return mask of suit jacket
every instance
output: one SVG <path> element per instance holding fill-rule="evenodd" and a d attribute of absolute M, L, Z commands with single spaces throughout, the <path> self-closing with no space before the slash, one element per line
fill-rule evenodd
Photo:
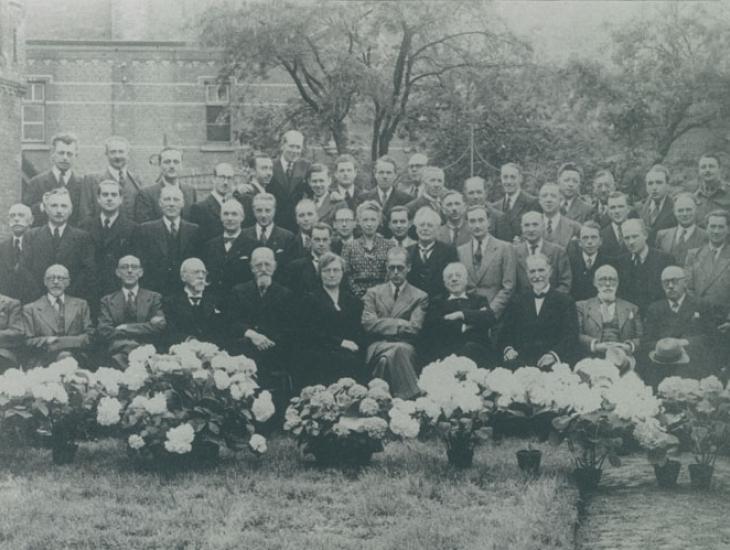
<path fill-rule="evenodd" d="M 677 225 L 677 221 L 674 215 L 673 208 L 673 199 L 668 195 L 665 199 L 661 208 L 655 220 L 651 224 L 650 207 L 651 199 L 647 199 L 642 206 L 640 213 L 640 217 L 644 222 L 648 231 L 648 242 L 650 246 L 654 246 L 657 234 L 659 230 L 671 228 Z"/>
<path fill-rule="evenodd" d="M 661 273 L 665 267 L 674 264 L 673 258 L 667 254 L 650 247 L 645 262 L 637 266 L 633 264 L 631 255 L 625 255 L 617 260 L 620 284 L 618 290 L 618 295 L 628 301 L 638 306 L 643 317 L 648 305 L 664 296 L 661 280 Z"/>
<path fill-rule="evenodd" d="M 383 211 L 382 221 L 380 231 L 384 236 L 389 237 L 391 233 L 387 227 L 387 220 L 391 209 L 395 206 L 407 205 L 412 200 L 411 196 L 398 190 L 393 188 L 385 204 L 381 202 L 379 193 L 377 188 L 361 193 L 358 198 L 358 205 L 366 201 L 375 201 L 380 205 Z"/>
<path fill-rule="evenodd" d="M 688 251 L 685 268 L 687 275 L 687 287 L 690 294 L 697 302 L 700 308 L 707 311 L 715 323 L 719 324 L 727 319 L 730 312 L 730 244 L 725 244 L 716 261 L 708 245 Z"/>
<path fill-rule="evenodd" d="M 281 163 L 281 156 L 273 160 L 273 176 L 266 190 L 276 196 L 277 204 L 275 218 L 276 224 L 290 231 L 296 231 L 295 208 L 296 204 L 309 193 L 306 179 L 311 162 L 301 158 L 294 161 L 291 177 L 288 177 Z"/>
<path fill-rule="evenodd" d="M 23 341 L 24 331 L 21 302 L 4 295 L 0 295 L 0 366 L 4 360 L 13 363 L 17 363 L 17 358 L 15 355 L 14 350 L 22 345 Z"/>
<path fill-rule="evenodd" d="M 571 363 L 575 357 L 578 343 L 578 320 L 574 301 L 566 294 L 556 291 L 551 287 L 544 299 L 540 314 L 536 313 L 535 302 L 532 291 L 522 293 L 513 298 L 503 317 L 503 324 L 499 339 L 501 351 L 509 346 L 513 347 L 519 354 L 517 361 L 522 364 L 535 366 L 540 358 L 545 354 L 552 351 L 558 355 L 561 361 Z"/>
<path fill-rule="evenodd" d="M 572 275 L 568 258 L 565 249 L 555 244 L 543 241 L 542 248 L 542 253 L 548 257 L 552 270 L 550 281 L 551 288 L 569 295 L 572 287 Z M 522 292 L 530 290 L 531 286 L 527 277 L 527 269 L 526 262 L 529 252 L 528 247 L 526 242 L 522 242 L 513 244 L 516 257 L 517 265 L 517 291 Z"/>
<path fill-rule="evenodd" d="M 337 306 L 339 311 L 321 284 L 305 295 L 302 301 L 300 320 L 303 332 L 302 347 L 321 351 L 333 351 L 341 349 L 341 342 L 346 339 L 353 341 L 362 347 L 363 337 L 361 319 L 363 307 L 362 302 L 341 285 Z"/>
<path fill-rule="evenodd" d="M 594 276 L 597 269 L 604 265 L 611 264 L 610 260 L 600 247 L 596 255 L 592 266 L 589 270 L 585 263 L 582 251 L 576 240 L 567 247 L 567 251 L 571 272 L 572 279 L 571 286 L 571 295 L 575 301 L 586 300 L 595 296 L 597 291 L 593 283 Z"/>
<path fill-rule="evenodd" d="M 408 276 L 408 282 L 427 293 L 430 296 L 435 296 L 446 292 L 443 280 L 443 269 L 450 263 L 458 261 L 458 255 L 456 249 L 451 245 L 439 241 L 435 241 L 428 258 L 425 263 L 421 257 L 418 244 L 411 245 L 407 248 L 410 258 L 411 266 Z"/>
<path fill-rule="evenodd" d="M 593 206 L 585 201 L 581 196 L 575 196 L 569 208 L 564 212 L 561 211 L 561 214 L 574 221 L 580 225 L 586 221 L 591 220 L 595 218 L 595 210 Z"/>
<path fill-rule="evenodd" d="M 142 343 L 154 343 L 160 339 L 166 326 L 164 313 L 162 309 L 162 296 L 158 293 L 139 287 L 136 299 L 136 315 L 134 321 L 127 321 L 125 314 L 125 297 L 121 289 L 104 296 L 101 300 L 97 331 L 100 337 L 108 343 L 112 343 L 116 340 L 133 340 Z M 162 321 L 161 325 L 155 326 L 150 321 L 155 318 Z M 122 331 L 117 328 L 120 324 L 125 324 L 126 328 Z"/>
<path fill-rule="evenodd" d="M 466 298 L 449 300 L 448 293 L 436 297 L 429 301 L 422 334 L 422 339 L 424 347 L 431 350 L 435 354 L 442 357 L 458 350 L 467 342 L 473 342 L 491 350 L 493 346 L 489 337 L 489 331 L 496 323 L 496 316 L 489 306 L 487 298 L 474 293 L 468 293 Z M 464 321 L 448 321 L 444 319 L 444 315 L 459 311 L 464 313 Z"/>
<path fill-rule="evenodd" d="M 226 328 L 219 297 L 206 289 L 203 293 L 202 300 L 198 306 L 192 306 L 184 290 L 179 290 L 163 298 L 162 305 L 167 324 L 167 332 L 166 337 L 168 345 L 179 343 L 191 338 L 220 345 L 225 342 L 224 333 Z"/>
<path fill-rule="evenodd" d="M 134 218 L 137 223 L 141 223 L 156 220 L 162 218 L 163 214 L 159 206 L 159 199 L 163 184 L 159 181 L 151 185 L 145 187 L 140 190 L 137 196 L 135 204 L 135 214 Z M 182 212 L 182 217 L 188 221 L 190 218 L 190 213 L 192 206 L 197 200 L 197 193 L 194 187 L 186 183 L 178 183 L 183 194 L 184 202 L 184 206 Z"/>
<path fill-rule="evenodd" d="M 521 190 L 518 195 L 512 208 L 506 212 L 504 210 L 504 201 L 501 200 L 491 203 L 491 206 L 504 214 L 497 222 L 493 235 L 500 239 L 508 242 L 512 242 L 515 236 L 521 235 L 521 219 L 523 214 L 530 211 L 540 212 L 541 210 L 537 198 Z"/>
<path fill-rule="evenodd" d="M 466 221 L 464 220 L 461 226 L 456 230 L 455 237 L 453 240 L 451 230 L 448 224 L 444 223 L 439 229 L 437 233 L 437 240 L 456 247 L 459 247 L 464 244 L 471 242 L 472 237 L 472 233 Z"/>
<path fill-rule="evenodd" d="M 579 237 L 581 225 L 578 223 L 562 215 L 554 228 L 548 237 L 546 230 L 544 240 L 558 245 L 566 249 L 570 242 Z"/>
<path fill-rule="evenodd" d="M 671 255 L 675 260 L 677 265 L 684 266 L 688 252 L 692 249 L 701 247 L 708 242 L 708 236 L 705 230 L 696 225 L 691 237 L 685 241 L 677 242 L 677 235 L 679 230 L 679 226 L 661 230 L 657 233 L 656 240 L 656 247 L 666 253 Z"/>
<path fill-rule="evenodd" d="M 320 222 L 332 225 L 336 211 L 341 208 L 350 206 L 344 200 L 336 201 L 332 199 L 330 193 L 328 193 L 323 200 L 322 204 L 317 209 L 318 219 Z"/>
<path fill-rule="evenodd" d="M 180 219 L 177 238 L 178 246 L 176 251 L 170 248 L 168 242 L 168 232 L 163 220 L 159 219 L 154 221 L 145 222 L 138 226 L 133 237 L 133 247 L 135 254 L 141 261 L 144 273 L 141 283 L 145 288 L 166 295 L 182 288 L 179 270 L 182 263 L 187 258 L 198 257 L 201 247 L 198 237 L 198 226 Z"/>
<path fill-rule="evenodd" d="M 38 227 L 47 223 L 48 219 L 45 213 L 41 211 L 41 205 L 43 197 L 45 193 L 61 186 L 56 179 L 51 169 L 33 177 L 24 188 L 22 194 L 22 202 L 31 208 L 34 218 L 34 227 Z M 66 187 L 68 190 L 71 198 L 73 209 L 69 222 L 72 225 L 77 225 L 80 218 L 80 203 L 83 178 L 72 171 Z"/>
<path fill-rule="evenodd" d="M 27 233 L 23 238 L 23 242 L 20 254 L 16 254 L 13 245 L 12 237 L 0 242 L 0 293 L 18 300 L 22 303 L 28 303 L 34 300 L 37 292 L 37 286 L 31 273 L 28 269 L 27 257 L 28 253 L 27 242 Z"/>
<path fill-rule="evenodd" d="M 97 295 L 96 277 L 94 259 L 94 247 L 92 239 L 88 232 L 78 228 L 67 225 L 61 237 L 58 250 L 54 250 L 52 233 L 48 225 L 32 229 L 26 233 L 27 254 L 24 260 L 26 269 L 30 272 L 34 286 L 33 298 L 36 299 L 46 292 L 43 279 L 47 268 L 54 264 L 62 264 L 69 270 L 71 281 L 66 293 L 88 299 L 94 299 Z"/>
<path fill-rule="evenodd" d="M 292 292 L 295 299 L 303 299 L 307 294 L 317 291 L 321 286 L 320 278 L 314 266 L 311 255 L 298 258 L 288 264 L 284 280 L 285 284 Z"/>
<path fill-rule="evenodd" d="M 425 206 L 429 207 L 441 216 L 442 223 L 446 222 L 445 221 L 441 209 L 440 204 L 434 203 L 425 196 L 421 195 L 411 200 L 405 204 L 408 210 L 409 219 L 413 219 L 417 211 L 421 208 Z"/>
<path fill-rule="evenodd" d="M 490 235 L 487 239 L 485 245 L 486 249 L 480 266 L 477 268 L 474 263 L 472 242 L 470 241 L 462 245 L 457 249 L 459 260 L 466 266 L 468 277 L 467 289 L 487 298 L 490 307 L 496 317 L 500 318 L 514 292 L 516 281 L 516 257 L 512 245 L 497 239 Z"/>
<path fill-rule="evenodd" d="M 121 214 L 108 230 L 103 227 L 100 215 L 84 220 L 80 227 L 88 232 L 91 237 L 94 248 L 94 255 L 95 275 L 98 282 L 96 299 L 111 293 L 119 288 L 121 284 L 116 274 L 117 265 L 120 258 L 133 253 L 133 235 L 138 225 Z"/>
<path fill-rule="evenodd" d="M 108 180 L 118 181 L 118 174 L 112 175 L 108 166 L 103 172 L 92 174 L 87 174 L 84 178 L 81 189 L 80 206 L 80 211 L 79 215 L 82 222 L 92 219 L 100 215 L 101 211 L 97 201 L 98 186 L 101 181 Z M 143 187 L 143 182 L 139 176 L 127 170 L 125 179 L 122 185 L 122 196 L 123 200 L 121 208 L 122 214 L 130 220 L 135 220 L 135 213 L 136 199 L 139 192 Z"/>
<path fill-rule="evenodd" d="M 64 329 L 59 331 L 58 318 L 56 311 L 45 295 L 35 301 L 23 307 L 24 327 L 27 343 L 32 346 L 41 338 L 55 336 L 59 338 L 59 347 L 70 350 L 86 348 L 90 343 L 93 329 L 90 314 L 90 310 L 86 301 L 66 294 L 64 298 Z"/>
<path fill-rule="evenodd" d="M 206 242 L 214 237 L 223 233 L 223 226 L 220 217 L 221 204 L 211 194 L 203 200 L 193 204 L 190 209 L 190 221 L 198 225 L 201 241 Z"/>
<path fill-rule="evenodd" d="M 653 302 L 648 306 L 645 321 L 645 331 L 643 342 L 645 349 L 653 349 L 659 339 L 668 337 L 677 338 L 690 338 L 705 334 L 709 334 L 712 330 L 711 321 L 695 299 L 687 293 L 677 313 L 673 312 L 666 298 Z"/>
<path fill-rule="evenodd" d="M 428 297 L 426 293 L 405 281 L 400 290 L 397 300 L 394 301 L 390 283 L 384 283 L 368 289 L 363 300 L 362 325 L 368 337 L 372 341 L 386 340 L 399 341 L 414 340 L 423 327 L 428 303 Z M 370 350 L 366 361 L 370 360 Z"/>
<path fill-rule="evenodd" d="M 211 290 L 217 295 L 223 298 L 227 296 L 235 285 L 248 281 L 252 278 L 250 267 L 250 255 L 255 245 L 242 234 L 232 243 L 230 249 L 226 252 L 222 234 L 207 241 L 203 246 L 201 256 L 208 271 L 208 280 L 211 285 Z"/>
<path fill-rule="evenodd" d="M 617 239 L 616 234 L 611 223 L 608 224 L 608 225 L 601 229 L 600 233 L 601 241 L 601 250 L 607 257 L 615 260 L 616 259 L 628 253 L 628 250 L 625 244 Z"/>
<path fill-rule="evenodd" d="M 284 268 L 295 256 L 296 239 L 294 234 L 284 228 L 274 225 L 265 244 L 261 244 L 258 240 L 256 226 L 246 228 L 242 230 L 242 235 L 247 241 L 249 245 L 249 255 L 256 247 L 265 246 L 274 251 L 276 260 L 278 265 L 278 269 Z"/>
<path fill-rule="evenodd" d="M 293 344 L 292 339 L 295 316 L 293 312 L 294 300 L 290 290 L 274 281 L 262 297 L 254 280 L 234 286 L 231 297 L 226 303 L 226 313 L 228 321 L 229 337 L 234 342 L 243 339 L 245 332 L 250 329 L 265 335 L 276 343 L 278 348 L 288 348 Z"/>
<path fill-rule="evenodd" d="M 576 302 L 579 326 L 579 339 L 586 352 L 590 354 L 591 343 L 595 341 L 602 342 L 603 321 L 600 306 L 600 300 L 596 297 Z M 631 342 L 637 351 L 643 333 L 643 328 L 639 314 L 638 307 L 622 299 L 617 299 L 615 303 L 615 314 L 619 329 L 619 341 L 624 343 Z"/>

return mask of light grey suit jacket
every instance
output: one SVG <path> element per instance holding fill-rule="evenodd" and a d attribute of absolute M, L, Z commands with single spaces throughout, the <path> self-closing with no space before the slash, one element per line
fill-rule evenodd
<path fill-rule="evenodd" d="M 17 363 L 17 359 L 13 350 L 22 344 L 24 334 L 23 330 L 22 307 L 20 301 L 0 294 L 0 359 L 4 359 L 13 363 Z"/>
<path fill-rule="evenodd" d="M 730 243 L 726 243 L 716 261 L 708 245 L 688 251 L 685 268 L 688 280 L 688 292 L 703 306 L 725 317 L 730 309 Z"/>
<path fill-rule="evenodd" d="M 555 289 L 564 293 L 570 294 L 572 282 L 572 274 L 568 257 L 565 249 L 556 244 L 543 241 L 542 249 L 542 253 L 547 256 L 550 261 L 552 272 L 550 279 L 550 286 Z M 527 275 L 526 260 L 529 252 L 526 242 L 521 242 L 513 245 L 516 254 L 517 262 L 517 291 L 520 292 L 531 289 Z"/>
<path fill-rule="evenodd" d="M 98 331 L 100 336 L 111 343 L 121 339 L 132 340 L 159 335 L 165 328 L 165 317 L 162 308 L 162 298 L 160 294 L 140 287 L 136 299 L 136 318 L 134 323 L 126 323 L 124 319 L 125 311 L 125 303 L 124 294 L 121 289 L 102 298 L 98 324 Z M 150 321 L 155 318 L 161 322 L 155 326 Z M 126 324 L 126 328 L 122 330 L 116 328 L 122 324 Z"/>
<path fill-rule="evenodd" d="M 25 334 L 29 345 L 36 345 L 43 338 L 54 336 L 58 338 L 57 347 L 65 349 L 75 349 L 84 348 L 89 345 L 92 329 L 89 307 L 85 300 L 65 295 L 64 300 L 64 330 L 59 332 L 56 311 L 49 301 L 46 295 L 35 301 L 24 306 L 23 310 Z"/>
<path fill-rule="evenodd" d="M 660 230 L 657 234 L 656 238 L 655 247 L 671 255 L 675 258 L 677 265 L 684 266 L 688 252 L 692 249 L 701 247 L 708 242 L 708 236 L 705 230 L 697 226 L 688 240 L 681 243 L 677 243 L 677 234 L 679 227 L 677 226 L 672 228 Z"/>
<path fill-rule="evenodd" d="M 561 214 L 559 222 L 556 227 L 553 227 L 550 237 L 547 236 L 547 230 L 545 233 L 544 240 L 558 245 L 566 249 L 568 245 L 574 238 L 579 238 L 581 225 L 575 221 Z"/>
<path fill-rule="evenodd" d="M 465 220 L 461 227 L 456 231 L 456 240 L 452 242 L 450 226 L 447 223 L 443 224 L 438 230 L 436 238 L 440 241 L 458 247 L 471 241 L 472 235 L 471 231 Z"/>
<path fill-rule="evenodd" d="M 478 269 L 474 264 L 472 239 L 458 247 L 459 260 L 466 266 L 468 277 L 467 289 L 487 298 L 496 317 L 500 316 L 506 307 L 515 289 L 517 264 L 515 253 L 511 245 L 490 235 L 484 244 L 485 250 L 481 264 Z"/>
<path fill-rule="evenodd" d="M 336 212 L 339 208 L 347 207 L 347 203 L 344 201 L 333 201 L 329 192 L 322 203 L 317 209 L 318 221 L 332 225 L 333 220 Z"/>
<path fill-rule="evenodd" d="M 603 329 L 603 319 L 601 314 L 599 298 L 595 297 L 587 300 L 576 302 L 579 326 L 579 338 L 581 344 L 589 354 L 592 341 L 600 342 Z M 616 299 L 615 306 L 615 314 L 618 322 L 620 342 L 631 342 L 636 350 L 643 334 L 643 330 L 637 306 L 625 300 Z"/>

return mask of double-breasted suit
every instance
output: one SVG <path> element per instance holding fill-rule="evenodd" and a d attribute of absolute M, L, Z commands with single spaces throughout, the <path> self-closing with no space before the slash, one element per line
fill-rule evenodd
<path fill-rule="evenodd" d="M 645 314 L 646 307 L 651 303 L 662 298 L 664 294 L 661 282 L 661 272 L 668 266 L 674 263 L 673 258 L 667 254 L 650 247 L 645 259 L 636 266 L 631 255 L 625 255 L 617 260 L 617 265 L 620 283 L 618 289 L 618 295 L 629 302 L 638 306 L 642 316 Z"/>
<path fill-rule="evenodd" d="M 484 252 L 481 263 L 477 266 L 474 259 L 474 243 L 470 241 L 460 246 L 457 250 L 460 261 L 466 266 L 468 278 L 467 289 L 487 298 L 492 311 L 497 318 L 501 317 L 515 289 L 517 264 L 515 254 L 511 244 L 499 240 L 489 235 L 483 244 Z"/>
<path fill-rule="evenodd" d="M 162 307 L 167 324 L 166 337 L 168 345 L 177 344 L 191 338 L 221 346 L 225 343 L 225 319 L 220 298 L 212 292 L 207 289 L 203 292 L 201 302 L 197 305 L 193 305 L 183 288 L 162 298 Z"/>
<path fill-rule="evenodd" d="M 570 295 L 577 301 L 586 300 L 596 295 L 597 291 L 594 285 L 594 276 L 597 269 L 604 265 L 610 265 L 611 261 L 601 248 L 595 255 L 591 267 L 587 267 L 583 252 L 576 241 L 568 246 L 567 251 L 572 277 Z"/>
<path fill-rule="evenodd" d="M 164 184 L 159 181 L 151 185 L 145 187 L 140 190 L 135 201 L 135 214 L 134 218 L 137 223 L 141 223 L 156 220 L 163 216 L 159 203 L 160 194 Z M 182 211 L 182 218 L 189 220 L 192 206 L 197 200 L 197 193 L 194 187 L 186 183 L 179 183 L 179 187 L 183 195 L 184 203 Z"/>
<path fill-rule="evenodd" d="M 531 211 L 540 212 L 541 210 L 537 198 L 521 190 L 517 196 L 511 208 L 505 209 L 505 203 L 504 199 L 491 203 L 491 206 L 504 215 L 496 221 L 494 234 L 497 238 L 511 243 L 515 237 L 521 235 L 521 223 L 523 214 Z"/>
<path fill-rule="evenodd" d="M 295 257 L 296 239 L 295 235 L 289 231 L 277 225 L 272 226 L 267 239 L 263 242 L 259 241 L 257 231 L 257 225 L 246 228 L 242 230 L 242 235 L 249 244 L 249 255 L 256 247 L 266 247 L 270 249 L 274 252 L 276 261 L 279 269 L 282 269 Z"/>
<path fill-rule="evenodd" d="M 446 291 L 443 281 L 443 270 L 450 263 L 458 261 L 458 255 L 456 249 L 451 245 L 438 241 L 434 241 L 429 254 L 426 260 L 423 259 L 420 252 L 419 244 L 413 244 L 407 248 L 410 258 L 411 267 L 408 276 L 408 280 L 411 284 L 427 293 L 430 296 L 435 296 Z"/>

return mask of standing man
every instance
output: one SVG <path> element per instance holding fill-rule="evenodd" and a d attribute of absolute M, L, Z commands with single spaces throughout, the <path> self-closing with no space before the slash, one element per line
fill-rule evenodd
<path fill-rule="evenodd" d="M 311 246 L 311 232 L 314 225 L 319 221 L 317 215 L 317 209 L 313 200 L 304 198 L 296 205 L 295 212 L 298 231 L 295 236 L 295 239 L 290 259 L 306 257 L 309 255 Z"/>
<path fill-rule="evenodd" d="M 647 199 L 641 210 L 640 215 L 648 232 L 648 243 L 653 247 L 659 230 L 673 227 L 678 224 L 674 214 L 673 202 L 669 194 L 669 172 L 664 166 L 657 164 L 650 169 L 645 178 L 646 185 Z"/>
<path fill-rule="evenodd" d="M 336 254 L 341 255 L 343 248 L 347 243 L 351 243 L 354 239 L 354 233 L 356 224 L 354 211 L 348 207 L 340 207 L 334 215 L 333 227 L 334 231 L 331 248 Z M 406 220 L 407 218 L 407 210 L 406 212 Z"/>
<path fill-rule="evenodd" d="M 235 176 L 233 167 L 228 163 L 219 163 L 214 170 L 214 187 L 207 198 L 192 205 L 190 209 L 190 221 L 198 225 L 201 241 L 206 241 L 222 233 L 223 229 L 220 217 L 221 205 L 230 200 L 236 200 L 233 195 Z"/>
<path fill-rule="evenodd" d="M 74 134 L 66 132 L 55 134 L 51 139 L 51 169 L 32 178 L 22 192 L 22 202 L 31 208 L 35 227 L 42 226 L 47 223 L 47 215 L 42 209 L 43 195 L 54 189 L 62 187 L 68 191 L 72 206 L 72 216 L 67 222 L 75 226 L 79 220 L 79 214 L 82 186 L 82 178 L 74 173 L 73 166 L 78 150 L 78 141 Z"/>
<path fill-rule="evenodd" d="M 427 294 L 411 285 L 406 281 L 409 271 L 409 253 L 401 248 L 395 247 L 388 250 L 386 267 L 387 275 L 387 282 L 369 288 L 364 297 L 364 307 L 362 315 L 362 325 L 370 340 L 366 353 L 366 361 L 371 369 L 374 377 L 383 378 L 389 383 L 393 396 L 405 399 L 413 398 L 420 393 L 415 369 L 416 363 L 416 352 L 414 344 L 423 326 L 428 302 Z"/>
<path fill-rule="evenodd" d="M 408 281 L 416 287 L 424 291 L 428 296 L 434 296 L 445 293 L 443 274 L 444 268 L 450 263 L 459 261 L 455 246 L 437 240 L 436 236 L 439 228 L 441 219 L 438 213 L 427 206 L 423 206 L 415 213 L 414 224 L 418 238 L 418 242 L 407 249 L 409 254 L 411 267 L 408 276 Z"/>
<path fill-rule="evenodd" d="M 593 191 L 594 205 L 594 215 L 601 228 L 606 227 L 611 221 L 608 212 L 608 199 L 611 194 L 616 191 L 616 186 L 614 176 L 609 170 L 601 169 L 595 173 L 592 187 Z"/>
<path fill-rule="evenodd" d="M 428 165 L 428 157 L 421 153 L 415 153 L 410 158 L 408 162 L 408 167 L 407 178 L 400 182 L 397 187 L 398 190 L 409 195 L 414 199 L 421 195 L 422 170 Z"/>
<path fill-rule="evenodd" d="M 441 210 L 441 198 L 445 189 L 445 175 L 443 169 L 436 167 L 428 166 L 421 171 L 422 187 L 420 195 L 406 204 L 411 218 L 414 218 L 417 211 L 424 206 L 428 206 L 434 211 L 440 214 Z"/>
<path fill-rule="evenodd" d="M 555 243 L 566 249 L 570 242 L 578 237 L 580 230 L 580 224 L 565 216 L 562 216 L 560 212 L 560 189 L 558 185 L 551 183 L 546 183 L 541 188 L 539 192 L 539 203 L 543 213 L 543 225 L 545 229 L 544 238 L 547 242 Z"/>
<path fill-rule="evenodd" d="M 228 200 L 221 207 L 221 220 L 223 231 L 221 235 L 216 236 L 204 243 L 202 255 L 205 264 L 208 268 L 211 289 L 218 297 L 225 298 L 236 284 L 250 280 L 250 255 L 252 243 L 243 236 L 242 226 L 244 219 L 244 212 L 242 204 L 236 200 Z"/>
<path fill-rule="evenodd" d="M 657 233 L 656 242 L 656 247 L 660 250 L 669 254 L 675 259 L 676 264 L 681 266 L 685 265 L 686 256 L 689 250 L 700 247 L 707 243 L 708 238 L 705 230 L 696 225 L 696 212 L 697 208 L 695 195 L 685 192 L 676 196 L 674 200 L 674 215 L 678 222 L 676 227 L 661 230 Z"/>
<path fill-rule="evenodd" d="M 141 178 L 130 171 L 128 166 L 130 145 L 126 138 L 119 136 L 111 136 L 105 140 L 105 153 L 108 163 L 106 169 L 101 172 L 85 176 L 81 192 L 80 221 L 92 220 L 100 214 L 98 199 L 98 186 L 100 182 L 112 180 L 118 182 L 121 191 L 122 203 L 121 214 L 129 220 L 135 220 L 135 210 L 136 198 L 143 185 Z"/>
<path fill-rule="evenodd" d="M 347 206 L 354 211 L 358 203 L 359 190 L 355 184 L 357 176 L 357 165 L 354 157 L 348 154 L 344 154 L 337 157 L 334 164 L 334 177 L 335 181 L 330 190 L 333 193 L 346 203 Z"/>
<path fill-rule="evenodd" d="M 248 227 L 243 230 L 243 236 L 249 244 L 249 256 L 256 247 L 267 247 L 274 252 L 277 265 L 283 270 L 293 257 L 296 241 L 294 234 L 274 223 L 277 209 L 277 201 L 273 194 L 267 193 L 260 193 L 253 198 L 252 205 L 256 222 L 253 227 Z"/>
<path fill-rule="evenodd" d="M 538 212 L 528 212 L 523 215 L 522 224 L 522 242 L 513 244 L 517 266 L 517 292 L 527 291 L 530 287 L 527 266 L 527 258 L 540 254 L 548 258 L 551 267 L 550 272 L 550 284 L 552 288 L 566 294 L 570 293 L 572 282 L 572 276 L 568 259 L 565 249 L 555 244 L 547 242 L 543 239 L 544 231 L 543 216 Z"/>
<path fill-rule="evenodd" d="M 335 198 L 331 192 L 332 183 L 327 166 L 323 164 L 316 163 L 311 165 L 307 179 L 309 187 L 311 191 L 311 197 L 316 209 L 318 221 L 329 224 L 331 224 L 335 213 L 337 209 L 343 206 L 347 206 L 347 203 L 342 200 Z M 344 195 L 336 195 L 339 196 L 349 196 L 347 191 L 344 191 Z"/>
<path fill-rule="evenodd" d="M 27 242 L 28 231 L 33 222 L 33 218 L 30 207 L 18 203 L 10 207 L 8 218 L 8 224 L 11 231 L 11 237 L 0 242 L 0 293 L 24 303 L 28 303 L 34 299 L 35 289 L 32 274 L 28 271 L 26 257 L 28 253 Z"/>
<path fill-rule="evenodd" d="M 310 166 L 309 162 L 301 158 L 304 148 L 304 135 L 297 130 L 289 130 L 283 135 L 281 143 L 281 156 L 273 161 L 273 176 L 267 190 L 277 198 L 276 223 L 286 229 L 292 231 L 296 230 L 295 213 L 295 206 L 306 194 L 306 177 Z"/>
<path fill-rule="evenodd" d="M 522 191 L 523 176 L 521 168 L 516 163 L 509 163 L 501 166 L 500 178 L 505 197 L 501 200 L 495 202 L 491 205 L 505 215 L 496 222 L 495 237 L 511 243 L 516 236 L 520 236 L 522 217 L 524 213 L 532 211 L 539 212 L 540 208 L 538 201 L 534 196 Z"/>
<path fill-rule="evenodd" d="M 503 213 L 488 202 L 487 183 L 482 177 L 476 176 L 465 179 L 463 186 L 463 194 L 467 207 L 477 205 L 486 207 L 489 220 L 489 232 L 493 235 L 495 235 L 498 220 L 504 216 Z"/>
<path fill-rule="evenodd" d="M 602 250 L 608 258 L 615 259 L 623 255 L 628 253 L 624 239 L 622 227 L 623 222 L 627 220 L 629 212 L 628 198 L 626 194 L 619 192 L 614 192 L 609 195 L 607 204 L 610 223 L 601 229 L 601 234 Z"/>
<path fill-rule="evenodd" d="M 135 222 L 141 223 L 160 219 L 163 215 L 160 205 L 160 198 L 161 190 L 168 187 L 177 189 L 181 192 L 185 205 L 182 214 L 182 218 L 189 219 L 191 206 L 197 201 L 197 192 L 190 184 L 178 182 L 182 169 L 183 155 L 182 150 L 172 147 L 164 147 L 159 156 L 160 176 L 155 184 L 142 188 L 137 197 L 135 205 Z"/>
<path fill-rule="evenodd" d="M 466 205 L 462 194 L 457 191 L 451 190 L 444 193 L 441 200 L 441 210 L 446 219 L 446 223 L 439 228 L 437 238 L 441 241 L 456 247 L 471 241 L 471 232 L 465 217 L 466 209 Z"/>
<path fill-rule="evenodd" d="M 409 236 L 411 223 L 408 213 L 408 209 L 404 206 L 395 206 L 390 211 L 388 219 L 388 228 L 390 231 L 393 239 L 399 247 L 406 248 L 418 242 L 414 239 Z"/>
<path fill-rule="evenodd" d="M 497 319 L 501 317 L 513 293 L 516 282 L 516 258 L 511 244 L 492 237 L 488 232 L 489 220 L 486 204 L 469 206 L 466 216 L 472 237 L 470 241 L 459 246 L 457 250 L 460 262 L 465 266 L 467 274 L 467 290 L 488 299 L 491 310 Z"/>
<path fill-rule="evenodd" d="M 601 246 L 600 227 L 597 222 L 590 220 L 581 225 L 579 239 L 570 245 L 567 250 L 572 276 L 571 295 L 576 302 L 588 299 L 596 295 L 595 274 L 598 268 L 609 263 L 609 259 L 603 251 Z"/>
<path fill-rule="evenodd" d="M 562 165 L 558 171 L 558 184 L 562 200 L 560 207 L 560 213 L 566 217 L 580 224 L 593 217 L 593 208 L 581 198 L 580 193 L 582 175 L 582 171 L 576 163 L 569 162 Z"/>
<path fill-rule="evenodd" d="M 394 160 L 388 156 L 383 156 L 376 161 L 374 171 L 374 177 L 376 181 L 376 188 L 361 194 L 359 203 L 372 200 L 378 203 L 383 213 L 383 220 L 387 219 L 391 208 L 398 205 L 405 205 L 411 201 L 411 196 L 393 188 L 397 175 L 397 166 Z M 381 226 L 381 231 L 387 234 L 387 231 L 382 231 L 386 228 Z"/>
<path fill-rule="evenodd" d="M 718 155 L 707 153 L 701 156 L 698 163 L 699 186 L 695 194 L 697 202 L 697 221 L 702 227 L 706 223 L 707 215 L 712 211 L 720 209 L 730 211 L 730 193 L 722 180 L 721 173 L 721 165 Z"/>

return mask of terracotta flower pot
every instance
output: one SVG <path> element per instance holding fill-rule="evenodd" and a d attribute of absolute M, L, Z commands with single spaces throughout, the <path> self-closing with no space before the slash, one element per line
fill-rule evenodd
<path fill-rule="evenodd" d="M 534 476 L 540 475 L 539 474 L 542 453 L 540 450 L 532 449 L 523 449 L 516 452 L 518 467 L 524 472 Z"/>
<path fill-rule="evenodd" d="M 689 464 L 689 470 L 691 486 L 696 489 L 706 490 L 710 488 L 714 469 L 714 467 L 706 464 Z"/>
<path fill-rule="evenodd" d="M 579 467 L 574 470 L 573 475 L 578 488 L 581 493 L 587 493 L 595 491 L 599 485 L 602 473 L 602 470 L 594 467 Z"/>
<path fill-rule="evenodd" d="M 473 466 L 474 446 L 465 444 L 447 445 L 447 456 L 449 464 L 457 468 L 467 468 Z"/>
<path fill-rule="evenodd" d="M 680 462 L 672 460 L 667 460 L 665 464 L 661 465 L 653 465 L 658 486 L 664 488 L 672 488 L 676 487 L 679 473 L 681 466 Z"/>

